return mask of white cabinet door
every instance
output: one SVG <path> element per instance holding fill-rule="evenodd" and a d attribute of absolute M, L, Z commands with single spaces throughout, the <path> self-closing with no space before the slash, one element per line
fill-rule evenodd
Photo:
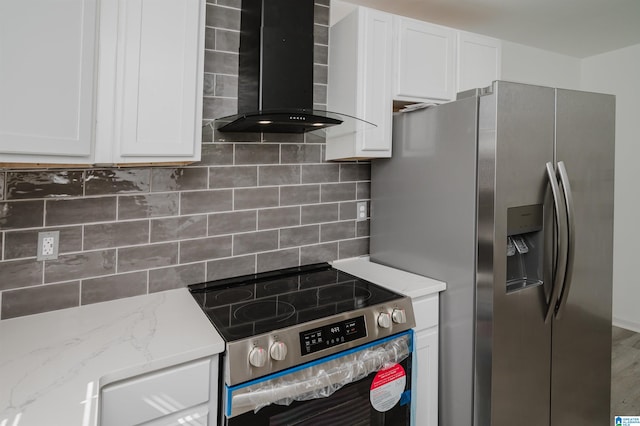
<path fill-rule="evenodd" d="M 197 161 L 200 157 L 202 102 L 202 86 L 204 51 L 205 0 L 104 0 L 101 13 L 104 27 L 101 36 L 101 45 L 105 49 L 101 53 L 99 97 L 98 151 L 96 157 L 97 163 L 128 163 L 182 161 Z M 115 40 L 111 34 L 117 34 Z"/>
<path fill-rule="evenodd" d="M 344 124 L 327 130 L 326 159 L 331 160 L 361 159 L 391 157 L 391 130 L 392 108 L 391 88 L 392 76 L 392 15 L 363 7 L 359 7 L 330 28 L 328 104 L 328 110 L 348 114 L 374 124 L 375 126 L 367 126 Z"/>
<path fill-rule="evenodd" d="M 458 91 L 462 91 L 482 87 L 490 86 L 493 81 L 500 79 L 501 63 L 501 45 L 500 40 L 462 31 L 458 33 L 458 58 L 457 63 Z"/>
<path fill-rule="evenodd" d="M 395 66 L 394 99 L 407 101 L 452 100 L 455 96 L 455 31 L 449 28 L 407 18 L 395 16 Z"/>
<path fill-rule="evenodd" d="M 412 397 L 412 404 L 414 404 L 415 422 L 411 424 L 418 426 L 438 426 L 438 326 L 425 330 L 416 332 L 414 336 L 416 348 L 414 356 L 415 377 L 417 377 L 415 384 L 415 393 Z"/>
<path fill-rule="evenodd" d="M 104 386 L 100 391 L 100 425 L 105 426 L 121 426 L 138 424 L 156 420 L 157 424 L 172 424 L 176 419 L 189 416 L 201 419 L 205 417 L 210 410 L 207 403 L 213 398 L 213 409 L 217 406 L 215 400 L 217 395 L 210 395 L 211 378 L 217 379 L 217 374 L 212 375 L 211 368 L 217 368 L 217 356 L 165 369 Z"/>
<path fill-rule="evenodd" d="M 0 163 L 21 162 L 33 163 L 52 160 L 61 163 L 87 163 L 91 160 L 93 141 L 94 66 L 96 47 L 96 0 L 1 0 L 0 5 Z"/>

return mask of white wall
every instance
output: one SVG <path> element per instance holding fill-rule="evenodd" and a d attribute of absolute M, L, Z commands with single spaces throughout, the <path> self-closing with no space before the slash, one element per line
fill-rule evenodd
<path fill-rule="evenodd" d="M 640 264 L 640 249 L 638 245 L 640 238 L 640 227 L 638 223 L 640 206 L 640 44 L 588 58 L 582 60 L 582 88 L 586 90 L 612 94 L 616 95 L 616 129 L 614 246 L 613 323 L 617 325 L 640 332 L 640 274 L 638 268 Z"/>
<path fill-rule="evenodd" d="M 580 74 L 581 60 L 577 58 L 555 53 L 524 45 L 502 41 L 502 68 L 501 80 L 572 89 L 580 89 Z"/>

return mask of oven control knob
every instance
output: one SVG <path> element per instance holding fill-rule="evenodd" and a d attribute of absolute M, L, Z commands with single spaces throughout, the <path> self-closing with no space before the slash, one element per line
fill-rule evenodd
<path fill-rule="evenodd" d="M 270 350 L 270 354 L 271 358 L 277 361 L 281 361 L 285 359 L 287 354 L 287 346 L 284 342 L 280 341 L 276 341 L 271 345 Z"/>
<path fill-rule="evenodd" d="M 392 313 L 392 318 L 393 322 L 398 324 L 402 324 L 406 323 L 406 314 L 404 309 L 394 309 Z"/>
<path fill-rule="evenodd" d="M 384 328 L 389 328 L 391 325 L 391 317 L 389 313 L 387 312 L 381 312 L 378 317 L 377 320 L 379 327 Z"/>
<path fill-rule="evenodd" d="M 249 362 L 252 366 L 257 367 L 263 367 L 267 360 L 267 354 L 265 349 L 261 347 L 254 347 L 249 354 Z"/>

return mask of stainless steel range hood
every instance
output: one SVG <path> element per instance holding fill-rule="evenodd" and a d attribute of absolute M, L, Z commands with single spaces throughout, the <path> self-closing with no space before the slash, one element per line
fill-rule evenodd
<path fill-rule="evenodd" d="M 242 0 L 238 90 L 238 114 L 216 120 L 218 131 L 234 132 L 301 133 L 320 130 L 333 126 L 342 125 L 340 130 L 349 133 L 364 127 L 375 127 L 375 125 L 344 114 L 313 109 L 314 33 L 314 0 Z"/>

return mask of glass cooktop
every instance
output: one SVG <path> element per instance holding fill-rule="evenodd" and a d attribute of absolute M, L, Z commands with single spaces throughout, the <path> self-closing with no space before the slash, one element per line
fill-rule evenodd
<path fill-rule="evenodd" d="M 190 291 L 205 313 L 226 341 L 233 341 L 350 311 L 398 299 L 402 296 L 372 283 L 335 269 L 326 263 L 321 263 L 208 282 L 189 286 Z"/>

